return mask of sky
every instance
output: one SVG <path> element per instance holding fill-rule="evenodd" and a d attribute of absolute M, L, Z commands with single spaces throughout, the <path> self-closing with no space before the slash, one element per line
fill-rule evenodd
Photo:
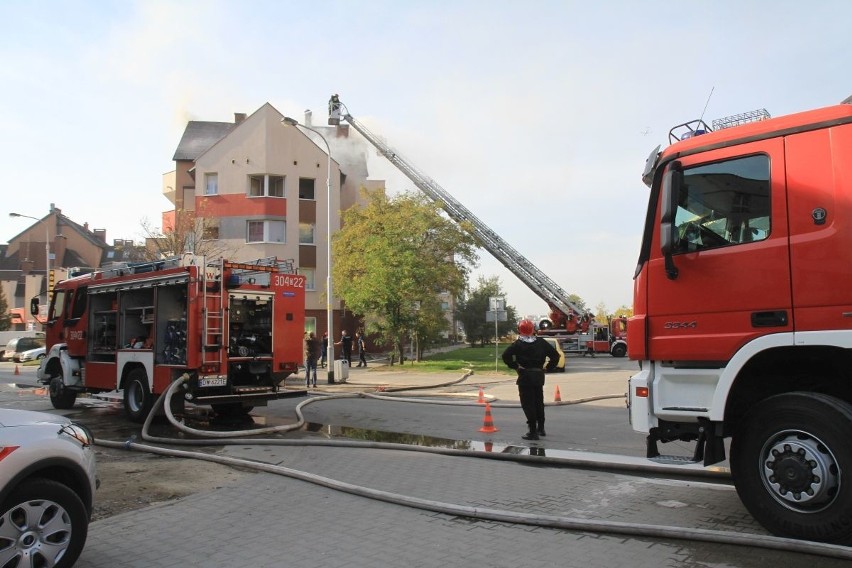
<path fill-rule="evenodd" d="M 762 108 L 775 116 L 836 104 L 851 94 L 852 2 L 783 0 L 605 1 L 475 1 L 115 0 L 0 0 L 0 242 L 7 242 L 32 224 L 32 220 L 9 218 L 8 211 L 42 218 L 53 204 L 74 221 L 107 230 L 107 239 L 144 239 L 143 224 L 159 227 L 162 212 L 171 208 L 161 189 L 162 174 L 174 169 L 172 157 L 188 120 L 233 121 L 234 112 L 252 113 L 267 101 L 285 115 L 301 118 L 311 108 L 315 124 L 323 121 L 329 96 L 337 92 L 350 113 L 431 178 L 567 292 L 578 294 L 592 310 L 601 303 L 610 311 L 632 304 L 633 278 L 649 192 L 640 179 L 646 157 L 657 144 L 666 145 L 670 127 L 703 116 L 707 120 Z M 484 250 L 471 278 L 498 276 L 509 303 L 523 315 L 546 314 L 545 303 Z M 373 151 L 368 162 L 371 179 L 385 179 L 389 192 L 416 191 L 414 184 Z"/>

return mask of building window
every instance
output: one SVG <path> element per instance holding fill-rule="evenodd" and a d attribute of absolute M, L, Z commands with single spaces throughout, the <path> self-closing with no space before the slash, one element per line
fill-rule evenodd
<path fill-rule="evenodd" d="M 286 221 L 282 221 L 260 220 L 262 221 L 247 221 L 247 228 L 246 243 L 253 243 L 268 242 L 273 243 L 285 243 L 286 225 Z"/>
<path fill-rule="evenodd" d="M 315 179 L 311 178 L 300 178 L 299 183 L 299 199 L 314 200 L 316 199 L 315 194 Z"/>
<path fill-rule="evenodd" d="M 205 187 L 204 191 L 205 195 L 214 195 L 218 194 L 218 173 L 205 173 Z"/>
<path fill-rule="evenodd" d="M 254 197 L 284 197 L 284 176 L 264 174 L 249 175 L 249 196 Z"/>
<path fill-rule="evenodd" d="M 298 273 L 306 277 L 306 282 L 305 286 L 307 291 L 315 291 L 315 276 L 316 268 L 309 268 L 301 267 L 298 269 Z"/>
<path fill-rule="evenodd" d="M 317 332 L 316 321 L 316 317 L 305 317 L 305 332 L 307 333 L 312 332 L 316 334 Z"/>
<path fill-rule="evenodd" d="M 299 223 L 299 244 L 315 244 L 315 225 L 311 223 Z"/>

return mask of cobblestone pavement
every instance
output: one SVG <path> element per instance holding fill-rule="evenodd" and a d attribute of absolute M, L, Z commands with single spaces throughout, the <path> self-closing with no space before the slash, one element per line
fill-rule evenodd
<path fill-rule="evenodd" d="M 415 509 L 351 495 L 302 481 L 260 473 L 178 501 L 112 517 L 92 524 L 89 540 L 78 567 L 227 566 L 368 567 L 384 566 L 562 567 L 765 567 L 801 566 L 816 561 L 822 567 L 838 567 L 846 563 L 784 552 L 684 541 L 597 534 L 470 519 Z M 524 464 L 385 450 L 317 447 L 277 448 L 252 446 L 228 448 L 223 454 L 277 464 L 358 485 L 442 502 L 515 511 L 617 521 L 683 526 L 762 533 L 745 511 L 732 489 L 699 482 L 679 483 L 613 474 L 538 467 Z"/>

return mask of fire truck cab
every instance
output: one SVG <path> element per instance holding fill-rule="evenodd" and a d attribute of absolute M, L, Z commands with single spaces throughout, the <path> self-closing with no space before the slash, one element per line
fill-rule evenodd
<path fill-rule="evenodd" d="M 775 535 L 852 545 L 852 443 L 852 104 L 842 104 L 773 119 L 764 114 L 711 128 L 701 121 L 679 125 L 684 134 L 670 133 L 671 146 L 650 156 L 643 178 L 651 189 L 642 244 L 634 281 L 634 315 L 628 322 L 630 358 L 640 362 L 641 371 L 629 380 L 629 411 L 633 429 L 648 433 L 647 455 L 650 459 L 675 461 L 659 453 L 657 442 L 696 441 L 695 454 L 684 461 L 712 464 L 726 459 L 725 439 L 730 438 L 730 468 L 738 493 L 751 514 Z"/>
<path fill-rule="evenodd" d="M 38 369 L 39 381 L 48 386 L 54 408 L 72 408 L 79 393 L 122 392 L 125 412 L 132 421 L 143 422 L 153 405 L 154 396 L 164 392 L 175 379 L 187 375 L 183 399 L 198 404 L 210 404 L 219 412 L 243 412 L 285 394 L 280 385 L 289 374 L 296 372 L 302 357 L 305 277 L 294 273 L 291 265 L 272 258 L 243 264 L 221 260 L 207 262 L 204 258 L 186 254 L 181 258 L 123 266 L 73 277 L 55 284 L 48 310 L 46 333 L 48 354 Z M 31 309 L 38 310 L 38 301 L 34 298 Z"/>

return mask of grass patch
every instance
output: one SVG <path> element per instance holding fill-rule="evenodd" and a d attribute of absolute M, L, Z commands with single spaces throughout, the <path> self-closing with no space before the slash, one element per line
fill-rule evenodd
<path fill-rule="evenodd" d="M 425 357 L 423 361 L 417 362 L 406 361 L 403 366 L 394 366 L 395 369 L 417 372 L 437 372 L 458 371 L 469 367 L 476 373 L 495 373 L 495 350 L 493 345 L 484 347 L 466 347 L 442 353 L 437 353 Z M 497 374 L 516 375 L 515 371 L 508 369 L 499 357 L 507 346 L 498 346 Z"/>

